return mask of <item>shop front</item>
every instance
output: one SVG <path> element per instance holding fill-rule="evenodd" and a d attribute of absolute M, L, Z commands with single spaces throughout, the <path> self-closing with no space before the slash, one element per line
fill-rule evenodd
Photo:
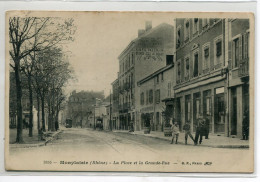
<path fill-rule="evenodd" d="M 185 88 L 180 91 L 177 88 L 175 92 L 176 93 L 175 105 L 176 109 L 175 110 L 175 116 L 177 120 L 182 127 L 186 122 L 190 122 L 192 127 L 191 128 L 195 133 L 198 119 L 201 116 L 206 119 L 209 130 L 210 133 L 227 134 L 228 131 L 227 128 L 228 123 L 226 118 L 226 102 L 227 90 L 225 86 L 225 83 L 222 79 L 221 81 L 204 85 L 190 89 L 185 89 Z"/>

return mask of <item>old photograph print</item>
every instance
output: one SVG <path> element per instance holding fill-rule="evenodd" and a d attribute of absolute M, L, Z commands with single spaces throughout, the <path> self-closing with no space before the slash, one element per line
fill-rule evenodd
<path fill-rule="evenodd" d="M 189 13 L 167 12 L 96 12 L 8 11 L 6 15 L 6 74 L 5 165 L 6 170 L 41 171 L 104 171 L 163 172 L 219 172 L 252 173 L 254 169 L 254 22 L 253 13 Z"/>

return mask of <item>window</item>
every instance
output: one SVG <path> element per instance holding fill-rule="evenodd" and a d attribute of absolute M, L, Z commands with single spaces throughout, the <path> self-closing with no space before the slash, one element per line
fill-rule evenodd
<path fill-rule="evenodd" d="M 233 50 L 233 67 L 238 67 L 239 64 L 242 63 L 248 58 L 249 54 L 248 50 L 249 40 L 249 32 L 244 33 L 246 34 L 238 35 L 240 36 L 234 39 L 232 44 Z"/>
<path fill-rule="evenodd" d="M 156 82 L 159 83 L 159 75 L 157 75 L 156 78 Z"/>
<path fill-rule="evenodd" d="M 161 79 L 163 82 L 164 78 L 164 72 L 162 72 L 161 75 Z"/>
<path fill-rule="evenodd" d="M 173 55 L 166 55 L 166 65 L 174 64 L 173 63 Z"/>
<path fill-rule="evenodd" d="M 186 42 L 189 38 L 190 33 L 190 29 L 189 20 L 187 20 L 185 21 L 184 32 L 184 39 Z"/>
<path fill-rule="evenodd" d="M 236 67 L 238 66 L 239 56 L 239 39 L 238 38 L 234 40 L 234 61 L 233 66 Z"/>
<path fill-rule="evenodd" d="M 158 90 L 160 89 L 156 90 L 155 95 L 155 100 L 157 104 L 160 103 L 160 90 Z"/>
<path fill-rule="evenodd" d="M 177 66 L 177 80 L 180 80 L 181 78 L 181 66 L 180 61 L 178 61 Z"/>
<path fill-rule="evenodd" d="M 143 105 L 144 105 L 144 93 L 142 91 L 140 98 L 140 104 Z"/>
<path fill-rule="evenodd" d="M 132 53 L 132 64 L 134 64 L 134 53 Z"/>
<path fill-rule="evenodd" d="M 200 99 L 196 99 L 195 103 L 196 105 L 196 114 L 195 112 L 196 119 L 198 119 L 200 114 Z"/>
<path fill-rule="evenodd" d="M 245 54 L 244 54 L 246 59 L 247 58 L 249 57 L 249 50 L 248 52 L 249 48 L 249 32 L 247 32 L 246 34 L 245 32 L 244 38 L 245 42 L 244 40 L 244 50 Z"/>
<path fill-rule="evenodd" d="M 218 36 L 218 37 L 214 39 L 214 47 L 215 45 L 214 50 L 214 69 L 218 69 L 221 68 L 222 62 L 224 61 L 223 58 L 223 47 L 222 45 L 223 35 L 222 35 Z"/>
<path fill-rule="evenodd" d="M 212 98 L 208 97 L 206 99 L 206 113 L 207 115 L 211 115 L 211 99 Z"/>
<path fill-rule="evenodd" d="M 194 18 L 193 21 L 193 34 L 197 33 L 199 30 L 199 19 L 198 18 Z"/>
<path fill-rule="evenodd" d="M 130 55 L 128 55 L 128 68 L 130 68 Z"/>
<path fill-rule="evenodd" d="M 206 18 L 202 19 L 202 27 L 204 28 L 208 26 L 209 24 L 209 19 L 208 18 L 204 19 Z"/>
<path fill-rule="evenodd" d="M 222 52 L 222 42 L 220 41 L 216 43 L 216 55 L 217 57 L 221 56 Z"/>
<path fill-rule="evenodd" d="M 203 58 L 202 62 L 202 66 L 203 70 L 207 70 L 209 68 L 210 60 L 210 46 L 209 48 L 210 43 L 207 43 L 203 45 L 203 50 L 202 54 L 203 52 L 202 60 Z"/>
<path fill-rule="evenodd" d="M 181 43 L 180 39 L 181 37 L 181 27 L 178 27 L 177 30 L 177 35 L 176 48 L 180 47 Z"/>
<path fill-rule="evenodd" d="M 149 91 L 147 89 L 146 94 L 146 106 L 149 102 Z"/>
<path fill-rule="evenodd" d="M 190 66 L 189 58 L 187 57 L 185 60 L 185 79 L 188 79 L 189 78 L 189 74 Z"/>
<path fill-rule="evenodd" d="M 153 89 L 149 90 L 149 103 L 152 104 L 153 102 L 153 90 L 151 90 Z"/>
<path fill-rule="evenodd" d="M 193 76 L 196 77 L 198 76 L 198 53 L 195 53 L 194 56 L 194 65 Z"/>

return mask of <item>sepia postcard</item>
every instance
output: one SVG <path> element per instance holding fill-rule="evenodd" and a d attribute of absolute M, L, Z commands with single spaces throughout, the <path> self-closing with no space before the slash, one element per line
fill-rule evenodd
<path fill-rule="evenodd" d="M 253 13 L 147 12 L 114 12 L 52 11 L 6 11 L 6 46 L 5 139 L 5 168 L 9 171 L 105 171 L 128 172 L 210 172 L 233 173 L 254 173 L 254 54 L 255 26 Z"/>

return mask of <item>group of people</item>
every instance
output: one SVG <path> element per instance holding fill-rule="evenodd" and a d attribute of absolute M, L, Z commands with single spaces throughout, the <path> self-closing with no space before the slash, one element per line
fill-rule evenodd
<path fill-rule="evenodd" d="M 206 119 L 201 116 L 200 115 L 197 121 L 197 124 L 196 129 L 195 140 L 191 133 L 191 126 L 189 121 L 187 121 L 183 127 L 183 129 L 185 132 L 185 145 L 187 145 L 188 138 L 189 136 L 194 143 L 194 145 L 197 145 L 199 139 L 199 144 L 203 143 L 202 142 L 202 137 L 205 136 L 205 139 L 208 139 L 209 131 L 209 123 L 208 119 Z M 172 139 L 171 144 L 173 144 L 175 142 L 176 145 L 178 143 L 179 133 L 180 133 L 179 128 L 179 123 L 178 125 L 177 121 L 173 121 L 173 125 L 171 126 L 172 132 Z"/>

